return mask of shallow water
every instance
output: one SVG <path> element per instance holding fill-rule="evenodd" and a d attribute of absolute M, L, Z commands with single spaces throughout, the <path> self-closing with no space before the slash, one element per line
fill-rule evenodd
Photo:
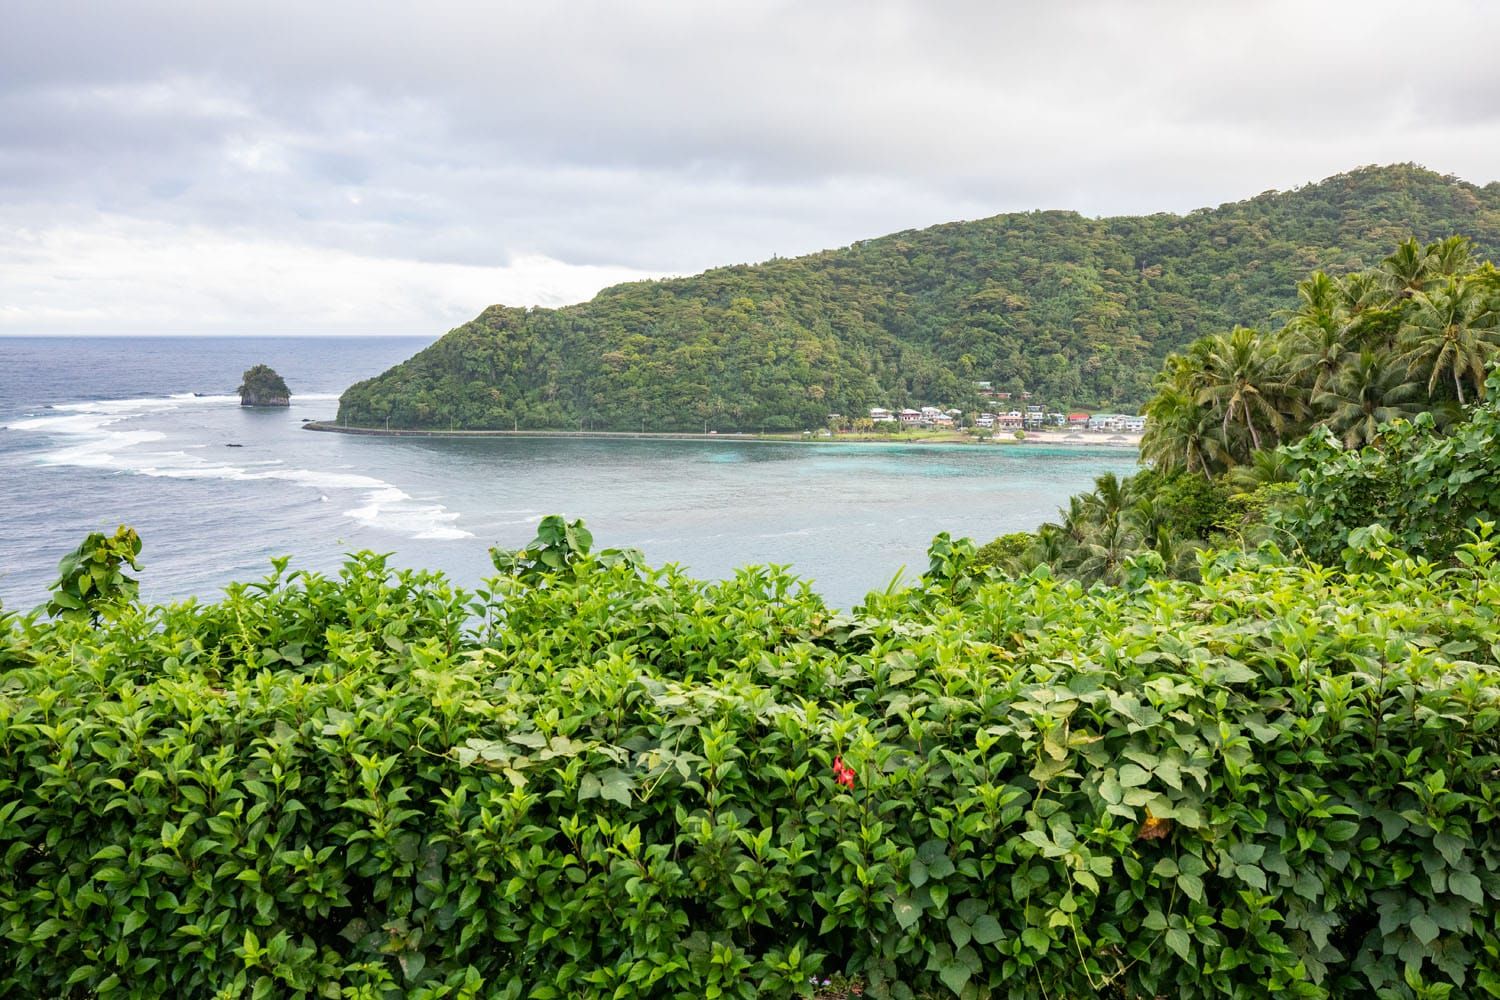
<path fill-rule="evenodd" d="M 943 529 L 980 540 L 1037 525 L 1102 472 L 1132 472 L 1135 453 L 1032 446 L 907 446 L 688 441 L 377 438 L 303 431 L 302 419 L 332 419 L 338 391 L 409 356 L 428 342 L 406 338 L 17 338 L 0 343 L 0 603 L 22 609 L 43 601 L 59 558 L 88 532 L 128 522 L 144 537 L 142 592 L 153 600 L 215 595 L 227 581 L 262 576 L 272 555 L 293 554 L 293 567 L 332 571 L 348 550 L 391 551 L 394 563 L 443 569 L 468 586 L 489 572 L 488 545 L 523 546 L 544 513 L 586 518 L 598 545 L 639 547 L 653 563 L 679 562 L 701 576 L 718 577 L 748 563 L 788 563 L 833 604 L 848 607 L 901 571 L 919 576 L 931 536 Z M 245 367 L 267 362 L 284 376 L 294 392 L 289 410 L 247 411 L 231 393 Z"/>

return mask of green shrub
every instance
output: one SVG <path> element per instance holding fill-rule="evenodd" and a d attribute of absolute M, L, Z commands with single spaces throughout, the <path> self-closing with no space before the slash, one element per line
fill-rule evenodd
<path fill-rule="evenodd" d="M 138 582 L 124 573 L 125 566 L 138 571 L 137 558 L 142 542 L 134 530 L 121 525 L 112 537 L 97 532 L 89 535 L 77 548 L 62 559 L 59 568 L 59 578 L 53 585 L 52 595 L 46 607 L 48 614 L 60 617 L 74 617 L 97 621 L 123 603 L 134 600 L 138 593 Z"/>
<path fill-rule="evenodd" d="M 1472 408 L 1465 420 L 1440 433 L 1431 414 L 1421 413 L 1412 421 L 1396 421 L 1386 425 L 1376 445 L 1346 451 L 1328 432 L 1316 432 L 1288 450 L 1299 470 L 1298 492 L 1303 501 L 1270 520 L 1297 538 L 1309 556 L 1322 562 L 1337 562 L 1351 531 L 1377 523 L 1391 529 L 1400 548 L 1439 561 L 1447 560 L 1480 521 L 1500 519 L 1500 374 L 1491 374 L 1487 401 Z"/>
<path fill-rule="evenodd" d="M 564 574 L 531 573 L 528 560 L 474 596 L 361 555 L 336 579 L 277 571 L 208 605 L 123 609 L 99 629 L 82 620 L 8 620 L 0 683 L 0 993 L 7 996 L 732 997 L 808 995 L 813 976 L 855 974 L 874 998 L 930 991 L 969 997 L 1472 996 L 1500 994 L 1499 667 L 1500 570 L 1491 540 L 1470 542 L 1457 570 L 1403 557 L 1386 538 L 1358 537 L 1347 573 L 1291 564 L 1271 550 L 1204 557 L 1203 582 L 1145 581 L 1129 592 L 1033 575 L 1002 582 L 972 576 L 973 546 L 944 538 L 922 587 L 870 597 L 855 614 L 837 614 L 782 570 L 751 568 L 717 584 L 580 551 L 576 529 Z"/>
<path fill-rule="evenodd" d="M 975 554 L 974 565 L 978 568 L 987 568 L 992 567 L 1004 573 L 1013 574 L 1024 565 L 1027 556 L 1035 544 L 1035 536 L 1029 532 L 1013 532 L 995 538 L 979 547 Z"/>

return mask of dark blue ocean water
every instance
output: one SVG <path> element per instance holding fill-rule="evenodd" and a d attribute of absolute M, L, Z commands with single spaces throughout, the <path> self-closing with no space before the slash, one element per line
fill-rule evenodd
<path fill-rule="evenodd" d="M 488 545 L 522 546 L 544 513 L 586 518 L 598 544 L 639 547 L 654 563 L 679 562 L 701 576 L 722 576 L 747 563 L 789 563 L 835 605 L 848 607 L 903 569 L 919 576 L 930 537 L 942 529 L 984 540 L 1004 532 L 1033 528 L 1104 471 L 1132 472 L 1135 453 L 1034 447 L 761 444 L 729 441 L 424 440 L 359 437 L 302 431 L 302 419 L 331 419 L 341 390 L 410 356 L 429 341 L 405 338 L 0 338 L 0 605 L 25 609 L 43 601 L 60 557 L 89 532 L 131 523 L 144 537 L 142 594 L 155 600 L 214 596 L 227 581 L 263 576 L 273 555 L 291 554 L 294 568 L 336 570 L 345 552 L 367 549 L 394 553 L 394 563 L 443 569 L 470 586 L 489 571 Z M 245 411 L 232 394 L 245 368 L 268 363 L 285 377 L 294 394 L 290 410 Z"/>

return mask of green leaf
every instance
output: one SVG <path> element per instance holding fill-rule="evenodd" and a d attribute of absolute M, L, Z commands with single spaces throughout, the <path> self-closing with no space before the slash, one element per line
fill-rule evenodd
<path fill-rule="evenodd" d="M 1357 822 L 1341 820 L 1328 823 L 1323 831 L 1325 838 L 1331 843 L 1341 843 L 1352 839 L 1358 834 L 1360 826 Z"/>
<path fill-rule="evenodd" d="M 1004 932 L 1001 926 L 994 916 L 986 913 L 976 918 L 973 922 L 972 927 L 973 937 L 976 942 L 982 945 L 989 945 L 1000 941 L 1004 936 Z"/>
<path fill-rule="evenodd" d="M 918 846 L 917 858 L 925 864 L 930 877 L 937 879 L 945 879 L 956 870 L 948 853 L 948 844 L 945 840 L 931 839 Z"/>
<path fill-rule="evenodd" d="M 921 914 L 920 908 L 908 897 L 903 896 L 897 898 L 892 905 L 893 912 L 899 924 L 903 930 L 907 930 L 917 922 Z"/>
<path fill-rule="evenodd" d="M 66 925 L 59 918 L 49 918 L 37 926 L 33 931 L 29 939 L 32 944 L 44 942 L 64 929 Z"/>
<path fill-rule="evenodd" d="M 1474 873 L 1456 872 L 1450 874 L 1448 880 L 1448 887 L 1450 891 L 1467 899 L 1476 904 L 1482 904 L 1484 900 L 1484 894 L 1480 880 Z"/>
<path fill-rule="evenodd" d="M 1412 932 L 1423 945 L 1428 945 L 1440 935 L 1441 930 L 1437 923 L 1425 912 L 1412 918 L 1408 926 Z"/>
<path fill-rule="evenodd" d="M 939 973 L 940 978 L 944 984 L 956 994 L 961 994 L 970 979 L 972 974 L 967 966 L 956 960 L 951 960 L 943 965 Z"/>
<path fill-rule="evenodd" d="M 634 786 L 634 782 L 628 774 L 618 769 L 611 769 L 604 772 L 601 777 L 602 789 L 600 793 L 602 798 L 627 806 L 631 805 L 631 791 Z"/>
<path fill-rule="evenodd" d="M 1165 942 L 1182 960 L 1187 961 L 1191 960 L 1191 942 L 1187 931 L 1181 928 L 1174 927 L 1167 930 L 1165 934 Z"/>
<path fill-rule="evenodd" d="M 418 978 L 425 967 L 426 961 L 424 953 L 412 951 L 402 953 L 397 957 L 406 981 L 410 982 Z"/>

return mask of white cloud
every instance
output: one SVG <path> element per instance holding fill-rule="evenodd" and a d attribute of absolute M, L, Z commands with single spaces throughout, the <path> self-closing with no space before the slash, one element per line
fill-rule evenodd
<path fill-rule="evenodd" d="M 519 256 L 499 266 L 478 266 L 362 256 L 335 249 L 234 238 L 205 228 L 186 228 L 103 216 L 87 227 L 0 231 L 0 334 L 42 334 L 62 332 L 164 334 L 192 333 L 327 334 L 435 333 L 467 320 L 491 299 L 521 305 L 555 306 L 583 300 L 605 285 L 649 276 L 631 269 L 572 265 L 539 255 Z"/>
<path fill-rule="evenodd" d="M 62 257 L 4 277 L 4 328 L 125 323 L 132 303 L 172 330 L 220 330 L 259 300 L 234 296 L 230 246 L 328 280 L 291 283 L 266 301 L 270 323 L 318 333 L 362 324 L 423 334 L 452 309 L 465 318 L 494 300 L 520 304 L 587 296 L 617 273 L 678 272 L 835 246 L 902 228 L 1032 208 L 1068 208 L 1095 215 L 1188 210 L 1304 183 L 1367 163 L 1414 161 L 1482 183 L 1500 178 L 1500 62 L 1490 56 L 1500 7 L 1475 0 L 1420 18 L 1396 0 L 1214 4 L 1176 0 L 1124 4 L 1087 0 L 1040 5 L 908 2 L 536 3 L 436 0 L 418 7 L 376 7 L 350 0 L 210 4 L 55 0 L 10 11 L 0 41 L 0 242 L 27 230 L 81 245 L 87 264 Z M 125 229 L 154 241 L 122 255 L 110 240 Z M 4 245 L 0 259 L 25 257 L 24 245 Z"/>

